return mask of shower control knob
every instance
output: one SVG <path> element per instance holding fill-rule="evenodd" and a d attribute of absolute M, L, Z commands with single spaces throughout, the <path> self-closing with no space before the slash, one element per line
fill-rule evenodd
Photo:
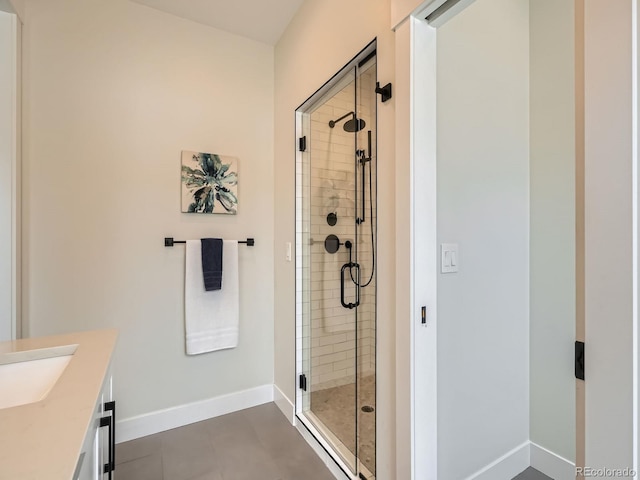
<path fill-rule="evenodd" d="M 325 249 L 328 253 L 333 254 L 337 252 L 342 244 L 339 239 L 336 235 L 331 234 L 327 236 L 324 243 Z"/>

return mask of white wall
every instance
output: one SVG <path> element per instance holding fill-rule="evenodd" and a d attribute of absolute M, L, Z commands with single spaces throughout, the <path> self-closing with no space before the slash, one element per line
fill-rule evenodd
<path fill-rule="evenodd" d="M 30 0 L 25 24 L 25 259 L 28 295 L 24 300 L 30 336 L 113 327 L 121 330 L 114 364 L 115 394 L 119 401 L 120 419 L 273 382 L 273 48 L 124 0 Z M 256 247 L 240 246 L 240 336 L 238 348 L 191 357 L 184 356 L 184 246 L 163 247 L 164 236 L 187 239 L 209 236 L 236 239 L 255 237 Z M 236 216 L 180 214 L 180 151 L 184 149 L 233 155 L 239 157 L 239 212 Z"/>
<path fill-rule="evenodd" d="M 292 403 L 295 396 L 295 265 L 285 261 L 285 242 L 295 244 L 294 229 L 295 196 L 294 183 L 295 137 L 294 110 L 373 39 L 378 38 L 378 78 L 382 84 L 394 81 L 394 47 L 389 15 L 390 7 L 388 0 L 361 0 L 346 2 L 335 0 L 308 0 L 302 6 L 281 38 L 275 49 L 276 159 L 275 168 L 278 173 L 275 180 L 275 243 L 274 247 L 276 296 L 275 301 L 275 383 Z M 394 252 L 394 103 L 393 99 L 385 104 L 378 103 L 378 264 L 377 353 L 378 357 L 377 380 L 378 401 L 377 446 L 379 452 L 377 474 L 378 478 L 395 478 L 395 387 L 394 382 L 395 360 L 395 338 L 394 293 L 395 287 Z M 404 448 L 405 442 L 400 442 L 399 448 Z"/>
<path fill-rule="evenodd" d="M 571 461 L 575 462 L 575 381 L 573 367 L 575 328 L 575 79 L 574 67 L 575 55 L 574 0 L 536 0 L 530 2 L 531 78 L 531 131 L 530 186 L 531 190 L 530 247 L 530 315 L 531 441 Z"/>
<path fill-rule="evenodd" d="M 529 437 L 529 114 L 529 0 L 479 0 L 437 30 L 437 213 L 438 243 L 457 243 L 459 247 L 459 272 L 438 275 L 438 478 L 454 479 L 465 478 L 527 441 Z"/>

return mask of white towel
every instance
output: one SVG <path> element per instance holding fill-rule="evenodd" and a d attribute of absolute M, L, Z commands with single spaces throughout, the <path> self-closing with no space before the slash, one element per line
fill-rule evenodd
<path fill-rule="evenodd" d="M 239 321 L 238 243 L 234 240 L 224 240 L 223 247 L 223 266 L 222 289 L 215 291 L 206 291 L 204 286 L 201 253 L 201 240 L 187 240 L 186 245 L 185 276 L 185 312 L 186 352 L 188 356 L 223 349 L 236 347 L 238 343 Z"/>

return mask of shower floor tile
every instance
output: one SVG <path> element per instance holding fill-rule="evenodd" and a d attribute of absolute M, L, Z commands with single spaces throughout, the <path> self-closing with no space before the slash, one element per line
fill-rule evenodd
<path fill-rule="evenodd" d="M 356 405 L 355 390 L 355 385 L 351 384 L 320 390 L 311 393 L 311 410 L 314 414 L 335 436 L 339 438 L 352 454 L 356 455 L 356 429 L 354 411 L 357 407 L 358 419 L 358 455 L 361 461 L 370 472 L 375 473 L 375 377 L 371 375 L 361 378 L 358 405 Z M 374 412 L 365 412 L 361 409 L 367 406 L 374 407 Z"/>

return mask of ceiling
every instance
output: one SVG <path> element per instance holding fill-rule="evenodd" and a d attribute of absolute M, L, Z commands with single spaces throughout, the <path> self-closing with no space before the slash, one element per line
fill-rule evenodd
<path fill-rule="evenodd" d="M 276 43 L 304 0 L 159 0 L 131 0 L 137 3 L 141 4 L 184 18 L 272 45 Z"/>

